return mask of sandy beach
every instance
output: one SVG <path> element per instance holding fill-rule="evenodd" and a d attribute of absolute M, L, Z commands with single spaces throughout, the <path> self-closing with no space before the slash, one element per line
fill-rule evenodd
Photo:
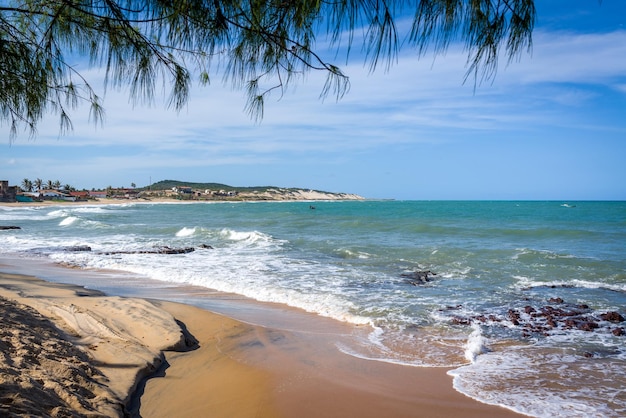
<path fill-rule="evenodd" d="M 124 199 L 104 198 L 100 198 L 93 200 L 67 201 L 55 200 L 50 200 L 27 202 L 0 202 L 0 206 L 9 208 L 24 207 L 47 207 L 66 206 L 70 207 L 74 206 L 113 205 L 135 204 L 164 203 L 197 202 L 192 200 L 188 201 L 184 201 L 176 199 L 168 198 L 135 199 Z"/>
<path fill-rule="evenodd" d="M 449 417 L 520 416 L 503 408 L 481 404 L 454 391 L 446 369 L 405 367 L 360 359 L 340 353 L 323 334 L 306 339 L 288 330 L 266 328 L 245 323 L 189 305 L 163 301 L 107 295 L 77 286 L 48 282 L 30 276 L 2 273 L 0 277 L 0 303 L 2 307 L 2 354 L 0 365 L 0 410 L 4 416 L 24 416 L 261 417 Z"/>

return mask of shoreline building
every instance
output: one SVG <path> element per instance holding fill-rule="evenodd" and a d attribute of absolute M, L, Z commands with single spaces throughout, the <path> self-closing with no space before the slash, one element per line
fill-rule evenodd
<path fill-rule="evenodd" d="M 9 182 L 6 180 L 0 180 L 0 202 L 16 202 L 16 198 L 18 189 L 17 186 L 9 186 Z"/>

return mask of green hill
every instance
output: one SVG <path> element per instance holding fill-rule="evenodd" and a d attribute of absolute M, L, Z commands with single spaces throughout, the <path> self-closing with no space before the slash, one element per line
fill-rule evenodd
<path fill-rule="evenodd" d="M 296 188 L 285 188 L 273 186 L 236 187 L 218 183 L 210 183 L 188 182 L 176 180 L 163 180 L 144 187 L 138 190 L 150 190 L 154 191 L 165 190 L 170 190 L 174 187 L 190 187 L 196 190 L 203 190 L 207 189 L 212 190 L 236 191 L 245 192 L 252 192 L 256 191 L 260 192 L 264 192 L 270 189 L 295 190 L 301 190 Z"/>

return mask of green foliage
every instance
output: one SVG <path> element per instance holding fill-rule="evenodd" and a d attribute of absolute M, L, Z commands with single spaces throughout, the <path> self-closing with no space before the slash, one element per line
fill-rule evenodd
<path fill-rule="evenodd" d="M 235 190 L 230 186 L 217 183 L 205 183 L 183 182 L 176 180 L 163 180 L 158 182 L 154 183 L 147 187 L 143 188 L 143 190 L 149 189 L 154 191 L 163 190 L 170 190 L 174 187 L 189 187 L 200 190 L 203 189 L 210 189 Z"/>
<path fill-rule="evenodd" d="M 212 74 L 223 70 L 225 81 L 248 93 L 247 111 L 255 118 L 262 117 L 265 97 L 275 90 L 282 91 L 295 80 L 302 79 L 309 70 L 325 71 L 328 77 L 321 96 L 332 94 L 339 99 L 349 89 L 349 79 L 338 66 L 327 61 L 315 46 L 318 36 L 349 55 L 354 43 L 361 42 L 371 70 L 375 70 L 383 59 L 387 68 L 396 61 L 401 44 L 415 48 L 420 55 L 431 49 L 436 53 L 443 53 L 454 40 L 464 43 L 468 54 L 468 75 L 479 81 L 494 77 L 501 47 L 511 60 L 531 46 L 535 12 L 533 0 L 424 0 L 413 2 L 402 0 L 341 0 L 328 2 L 316 0 L 232 0 L 197 2 L 182 0 L 78 0 L 23 0 L 0 2 L 0 123 L 9 123 L 13 138 L 22 126 L 35 133 L 37 124 L 47 112 L 57 113 L 62 131 L 72 128 L 69 111 L 85 101 L 91 108 L 90 118 L 96 123 L 102 122 L 104 113 L 99 96 L 75 65 L 76 56 L 87 56 L 92 66 L 103 67 L 106 71 L 105 86 L 128 87 L 134 104 L 153 103 L 158 84 L 169 90 L 168 105 L 177 110 L 186 105 L 193 74 L 197 74 L 199 84 L 209 84 Z M 409 16 L 413 22 L 407 33 L 400 33 L 398 22 Z"/>
<path fill-rule="evenodd" d="M 33 182 L 28 179 L 29 178 L 25 178 L 22 180 L 21 187 L 22 190 L 27 192 L 31 192 L 33 188 Z"/>
<path fill-rule="evenodd" d="M 190 187 L 195 190 L 220 190 L 227 191 L 252 192 L 254 191 L 263 192 L 269 189 L 275 189 L 278 187 L 272 186 L 262 186 L 240 187 L 236 187 L 218 183 L 210 183 L 188 182 L 176 180 L 162 180 L 151 185 L 140 189 L 143 190 L 151 190 L 153 191 L 170 190 L 174 187 Z"/>

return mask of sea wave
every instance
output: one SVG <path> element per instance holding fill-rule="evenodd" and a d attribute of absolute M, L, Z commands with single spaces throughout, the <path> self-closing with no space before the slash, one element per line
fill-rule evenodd
<path fill-rule="evenodd" d="M 225 239 L 232 241 L 242 242 L 249 243 L 268 243 L 276 241 L 269 235 L 258 231 L 237 231 L 229 228 L 225 228 L 221 230 L 220 235 Z"/>
<path fill-rule="evenodd" d="M 57 209 L 51 211 L 47 213 L 48 218 L 55 218 L 66 217 L 70 215 L 70 211 L 67 209 Z"/>
<path fill-rule="evenodd" d="M 362 251 L 358 251 L 342 248 L 340 248 L 335 251 L 339 256 L 340 258 L 351 259 L 368 259 L 372 257 L 372 254 Z"/>
<path fill-rule="evenodd" d="M 523 276 L 513 276 L 517 281 L 514 285 L 515 288 L 522 290 L 542 287 L 553 288 L 573 288 L 596 289 L 601 289 L 619 292 L 626 292 L 626 283 L 610 283 L 599 281 L 594 281 L 577 279 L 561 280 L 550 280 L 542 281 Z"/>
<path fill-rule="evenodd" d="M 65 218 L 59 223 L 59 226 L 67 226 L 71 225 L 76 222 L 79 218 L 74 216 L 69 216 Z"/>
<path fill-rule="evenodd" d="M 175 235 L 177 237 L 188 237 L 193 235 L 196 233 L 196 229 L 195 227 L 193 228 L 184 227 L 178 231 Z"/>
<path fill-rule="evenodd" d="M 465 358 L 472 363 L 474 363 L 479 355 L 486 353 L 490 351 L 487 345 L 487 339 L 483 336 L 482 332 L 481 327 L 476 324 L 472 324 L 473 330 L 469 336 L 466 344 L 465 345 Z"/>
<path fill-rule="evenodd" d="M 558 253 L 553 251 L 547 250 L 541 250 L 526 248 L 520 248 L 516 249 L 516 253 L 511 256 L 511 259 L 515 260 L 519 260 L 526 261 L 536 259 L 546 259 L 550 260 L 563 259 L 572 259 L 577 258 L 575 255 L 563 253 Z"/>
<path fill-rule="evenodd" d="M 626 400 L 621 383 L 626 377 L 626 369 L 624 362 L 611 359 L 603 359 L 592 361 L 562 348 L 550 348 L 519 345 L 509 345 L 504 349 L 496 350 L 477 357 L 473 363 L 447 372 L 453 377 L 453 385 L 456 390 L 484 403 L 503 406 L 522 414 L 539 417 L 621 417 L 626 411 Z"/>

